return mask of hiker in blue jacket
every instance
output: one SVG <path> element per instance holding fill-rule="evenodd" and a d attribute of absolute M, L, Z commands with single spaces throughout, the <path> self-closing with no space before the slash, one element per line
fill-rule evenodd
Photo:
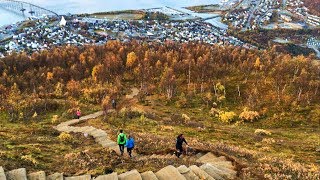
<path fill-rule="evenodd" d="M 130 157 L 132 157 L 132 151 L 134 147 L 134 140 L 132 136 L 130 135 L 129 134 L 127 141 L 126 140 L 126 145 L 125 146 L 127 147 L 127 151 Z"/>

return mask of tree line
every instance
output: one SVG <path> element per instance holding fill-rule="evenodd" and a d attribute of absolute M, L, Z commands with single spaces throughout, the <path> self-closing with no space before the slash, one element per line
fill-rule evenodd
<path fill-rule="evenodd" d="M 53 103 L 62 100 L 70 102 L 70 107 L 75 105 L 79 102 L 86 103 L 101 104 L 106 96 L 120 96 L 124 88 L 124 84 L 129 83 L 141 88 L 142 96 L 154 93 L 161 94 L 167 101 L 178 101 L 182 97 L 187 99 L 201 98 L 206 105 L 216 102 L 222 104 L 233 104 L 248 107 L 255 110 L 260 110 L 264 108 L 272 108 L 279 111 L 289 109 L 293 106 L 312 107 L 319 105 L 320 65 L 311 57 L 297 56 L 293 57 L 287 54 L 278 53 L 271 49 L 262 51 L 246 49 L 240 47 L 211 45 L 196 43 L 181 43 L 167 42 L 163 44 L 133 41 L 125 43 L 121 43 L 117 41 L 109 41 L 104 45 L 98 46 L 92 45 L 81 47 L 67 46 L 36 52 L 30 55 L 23 53 L 14 53 L 3 58 L 0 62 L 0 83 L 1 109 L 9 113 L 12 119 L 23 119 L 30 116 L 35 112 L 39 113 L 56 109 L 60 105 Z"/>

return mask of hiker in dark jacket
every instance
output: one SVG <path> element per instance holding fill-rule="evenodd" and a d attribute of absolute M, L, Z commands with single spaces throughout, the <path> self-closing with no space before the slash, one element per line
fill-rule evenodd
<path fill-rule="evenodd" d="M 126 142 L 127 151 L 130 157 L 132 157 L 132 151 L 134 147 L 135 144 L 133 143 L 135 143 L 133 138 L 130 134 Z"/>
<path fill-rule="evenodd" d="M 188 144 L 185 139 L 183 135 L 184 134 L 179 134 L 181 135 L 178 135 L 176 143 L 176 147 L 177 151 L 176 155 L 179 159 L 180 156 L 183 152 L 183 147 L 182 145 L 184 141 L 187 146 Z"/>
<path fill-rule="evenodd" d="M 127 138 L 126 137 L 126 136 L 123 132 L 123 130 L 120 130 L 120 132 L 117 138 L 117 143 L 119 146 L 120 152 L 122 156 L 124 152 L 124 147 L 126 143 Z"/>

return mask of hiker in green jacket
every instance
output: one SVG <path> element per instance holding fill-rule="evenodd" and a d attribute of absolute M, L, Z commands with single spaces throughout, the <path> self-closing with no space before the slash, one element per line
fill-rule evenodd
<path fill-rule="evenodd" d="M 120 149 L 121 155 L 122 156 L 124 152 L 124 147 L 126 143 L 127 138 L 126 137 L 126 136 L 123 132 L 123 130 L 120 130 L 120 133 L 118 134 L 117 143 L 118 144 Z"/>

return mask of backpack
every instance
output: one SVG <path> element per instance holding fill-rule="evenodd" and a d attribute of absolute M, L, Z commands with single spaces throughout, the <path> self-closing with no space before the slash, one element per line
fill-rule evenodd
<path fill-rule="evenodd" d="M 120 142 L 124 142 L 125 141 L 124 136 L 125 135 L 120 135 Z"/>

